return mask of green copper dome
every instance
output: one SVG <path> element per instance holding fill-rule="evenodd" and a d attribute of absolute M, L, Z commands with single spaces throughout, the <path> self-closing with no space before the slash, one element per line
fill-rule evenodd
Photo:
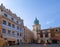
<path fill-rule="evenodd" d="M 39 20 L 36 18 L 35 17 L 34 24 L 38 25 L 39 24 Z"/>

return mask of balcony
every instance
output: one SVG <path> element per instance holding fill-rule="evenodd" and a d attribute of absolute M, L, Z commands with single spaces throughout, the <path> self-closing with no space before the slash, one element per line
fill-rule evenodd
<path fill-rule="evenodd" d="M 2 24 L 3 28 L 6 28 L 11 30 L 20 31 L 15 28 L 10 27 L 6 25 Z"/>
<path fill-rule="evenodd" d="M 16 35 L 9 34 L 3 33 L 2 32 L 2 36 L 5 37 L 10 37 L 8 38 L 12 37 L 16 37 Z"/>

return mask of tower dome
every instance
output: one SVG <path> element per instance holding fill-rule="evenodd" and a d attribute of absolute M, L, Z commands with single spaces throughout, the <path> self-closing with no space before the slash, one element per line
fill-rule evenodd
<path fill-rule="evenodd" d="M 35 17 L 34 24 L 37 25 L 39 24 L 39 20 L 36 18 Z"/>

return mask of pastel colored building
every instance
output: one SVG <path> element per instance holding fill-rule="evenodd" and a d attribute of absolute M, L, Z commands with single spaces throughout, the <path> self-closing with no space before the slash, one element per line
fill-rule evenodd
<path fill-rule="evenodd" d="M 4 39 L 6 39 L 10 42 L 14 41 L 12 42 L 17 43 L 19 43 L 24 41 L 24 29 L 23 26 L 24 28 L 23 18 L 22 20 L 19 16 L 18 18 L 17 15 L 13 13 L 8 9 L 5 8 L 5 5 L 4 7 L 2 3 L 0 6 L 0 35 L 2 35 Z"/>
<path fill-rule="evenodd" d="M 39 24 L 39 20 L 37 18 L 34 20 L 33 31 L 34 35 L 34 39 L 36 42 L 37 43 L 60 43 L 60 36 L 59 38 L 60 34 L 60 27 L 57 27 L 45 29 L 41 29 L 41 25 Z"/>
<path fill-rule="evenodd" d="M 24 27 L 24 43 L 32 43 L 34 37 L 33 33 L 30 29 L 25 26 Z"/>

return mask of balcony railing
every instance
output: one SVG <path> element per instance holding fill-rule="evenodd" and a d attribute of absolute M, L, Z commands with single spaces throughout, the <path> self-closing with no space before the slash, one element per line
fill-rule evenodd
<path fill-rule="evenodd" d="M 9 34 L 3 33 L 2 32 L 3 37 L 16 37 L 16 35 Z"/>
<path fill-rule="evenodd" d="M 6 25 L 2 24 L 3 28 L 6 28 L 17 31 L 21 31 L 19 30 L 18 30 L 15 28 L 10 27 Z"/>
<path fill-rule="evenodd" d="M 18 36 L 14 34 L 15 35 L 10 34 L 2 33 L 2 36 L 5 37 L 9 37 L 9 38 L 13 37 L 22 39 L 22 37 L 20 36 Z"/>

